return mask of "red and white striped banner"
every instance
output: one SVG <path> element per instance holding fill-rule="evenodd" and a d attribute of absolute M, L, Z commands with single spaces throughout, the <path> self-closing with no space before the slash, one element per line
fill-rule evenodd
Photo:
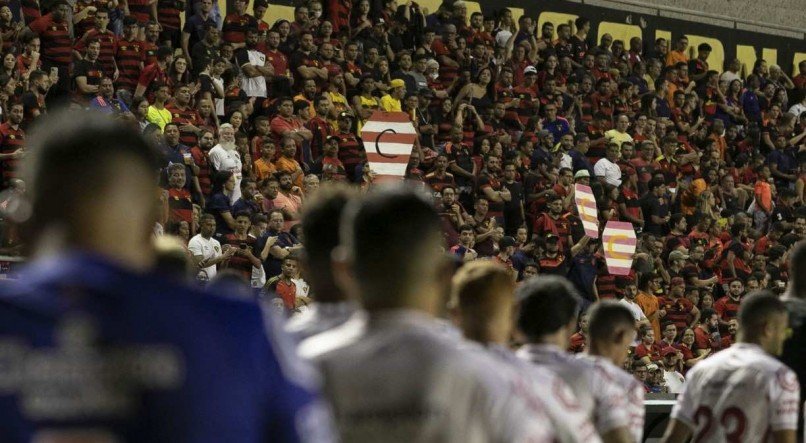
<path fill-rule="evenodd" d="M 590 187 L 582 184 L 575 184 L 575 202 L 586 236 L 593 238 L 599 238 L 598 217 L 598 212 L 595 198 Z"/>
<path fill-rule="evenodd" d="M 407 113 L 399 112 L 374 111 L 370 118 L 361 129 L 361 134 L 370 167 L 375 174 L 375 180 L 403 179 L 417 134 L 410 117 Z M 380 154 L 376 149 L 376 140 Z"/>
<path fill-rule="evenodd" d="M 633 226 L 630 222 L 626 222 L 610 220 L 606 225 L 602 235 L 602 239 L 608 272 L 613 275 L 629 275 L 637 243 L 636 236 Z"/>

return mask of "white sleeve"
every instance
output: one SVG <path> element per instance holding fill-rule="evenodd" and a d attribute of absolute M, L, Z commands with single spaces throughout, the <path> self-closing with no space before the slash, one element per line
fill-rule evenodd
<path fill-rule="evenodd" d="M 220 242 L 214 239 L 212 239 L 213 245 L 214 245 L 213 249 L 212 258 L 216 258 L 222 255 L 222 248 Z"/>
<path fill-rule="evenodd" d="M 605 166 L 603 162 L 604 159 L 599 159 L 594 166 L 594 174 L 598 177 L 605 177 L 607 171 Z"/>
<path fill-rule="evenodd" d="M 193 255 L 202 256 L 203 256 L 203 251 L 201 243 L 194 237 L 189 241 L 188 245 L 188 249 Z"/>
<path fill-rule="evenodd" d="M 211 149 L 208 155 L 210 161 L 213 167 L 216 171 L 220 171 L 222 162 L 221 156 L 219 154 L 219 149 L 215 148 Z"/>
<path fill-rule="evenodd" d="M 770 382 L 770 406 L 768 411 L 769 415 L 768 419 L 770 426 L 773 431 L 787 430 L 797 430 L 798 417 L 800 402 L 800 386 L 796 375 L 793 371 L 786 367 L 782 366 L 777 372 L 775 377 Z"/>

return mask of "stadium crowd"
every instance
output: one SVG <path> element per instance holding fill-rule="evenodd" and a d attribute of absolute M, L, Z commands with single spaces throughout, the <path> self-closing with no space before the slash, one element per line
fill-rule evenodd
<path fill-rule="evenodd" d="M 646 43 L 636 37 L 625 43 L 606 34 L 594 42 L 589 19 L 541 25 L 527 15 L 515 21 L 508 9 L 469 15 L 463 1 L 444 2 L 433 14 L 413 2 L 350 0 L 311 1 L 294 7 L 294 21 L 263 22 L 268 2 L 256 0 L 250 16 L 245 0 L 234 0 L 234 10 L 223 15 L 210 0 L 56 1 L 47 6 L 28 0 L 17 10 L 0 7 L 3 62 L 0 71 L 0 155 L 6 201 L 27 188 L 17 175 L 17 162 L 26 155 L 26 137 L 37 130 L 37 119 L 58 106 L 99 111 L 125 121 L 161 148 L 161 192 L 153 197 L 161 215 L 154 234 L 179 237 L 196 280 L 270 298 L 307 337 L 348 319 L 357 308 L 331 283 L 329 253 L 316 257 L 302 246 L 328 223 L 305 229 L 306 202 L 344 182 L 363 192 L 373 187 L 375 175 L 365 157 L 376 141 L 361 139 L 361 128 L 376 110 L 408 113 L 418 134 L 404 178 L 429 192 L 441 220 L 443 248 L 459 266 L 481 261 L 497 262 L 511 280 L 526 288 L 535 276 L 564 276 L 581 296 L 582 311 L 602 300 L 616 300 L 631 311 L 638 334 L 624 367 L 640 381 L 644 391 L 681 393 L 689 369 L 737 342 L 737 315 L 745 294 L 763 288 L 782 295 L 791 271 L 786 265 L 795 243 L 806 238 L 804 198 L 806 151 L 806 61 L 792 79 L 779 67 L 758 59 L 750 71 L 736 59 L 723 66 L 709 66 L 710 45 L 689 46 L 686 36 Z M 573 197 L 576 183 L 589 185 L 595 193 L 601 227 L 608 219 L 631 222 L 639 238 L 630 276 L 609 275 L 600 241 L 585 236 Z M 567 349 L 580 354 L 591 342 L 588 315 L 582 314 Z M 12 221 L 4 222 L 2 251 L 10 256 L 25 250 Z M 312 330 L 310 316 L 328 301 L 339 308 Z M 302 254 L 320 267 L 300 267 Z"/>

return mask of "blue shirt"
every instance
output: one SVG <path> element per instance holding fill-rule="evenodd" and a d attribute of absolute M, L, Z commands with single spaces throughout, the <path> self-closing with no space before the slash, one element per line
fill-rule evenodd
<path fill-rule="evenodd" d="M 555 142 L 559 142 L 561 137 L 566 134 L 570 131 L 570 126 L 567 120 L 558 116 L 554 121 L 550 122 L 546 120 L 543 121 L 543 129 L 551 132 L 554 137 Z"/>
<path fill-rule="evenodd" d="M 89 106 L 90 108 L 101 112 L 105 114 L 117 114 L 129 112 L 129 110 L 125 103 L 117 99 L 110 99 L 108 100 L 102 97 L 98 96 L 90 100 Z"/>
<path fill-rule="evenodd" d="M 280 325 L 255 303 L 206 293 L 154 275 L 129 272 L 96 255 L 72 254 L 29 265 L 20 280 L 0 289 L 0 363 L 0 441 L 17 443 L 31 441 L 39 429 L 99 429 L 108 434 L 109 440 L 133 442 L 212 442 L 318 441 L 331 435 L 328 414 L 316 391 L 318 380 L 315 372 L 298 360 Z"/>
<path fill-rule="evenodd" d="M 746 90 L 742 95 L 740 99 L 745 115 L 749 121 L 759 123 L 762 121 L 761 110 L 758 96 L 754 91 Z"/>

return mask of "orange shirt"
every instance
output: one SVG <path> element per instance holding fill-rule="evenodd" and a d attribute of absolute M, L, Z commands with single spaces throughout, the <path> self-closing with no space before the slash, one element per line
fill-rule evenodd
<path fill-rule="evenodd" d="M 657 297 L 642 291 L 639 291 L 636 296 L 635 300 L 651 323 L 655 334 L 655 338 L 661 337 L 660 324 L 658 313 L 659 307 L 659 303 Z"/>
<path fill-rule="evenodd" d="M 286 171 L 290 173 L 296 172 L 300 167 L 299 163 L 293 158 L 288 158 L 281 156 L 275 163 L 276 169 L 279 171 Z M 302 187 L 304 174 L 300 174 L 294 184 L 297 186 Z"/>
<path fill-rule="evenodd" d="M 253 164 L 257 180 L 261 181 L 267 178 L 273 174 L 278 170 L 271 161 L 264 160 L 263 158 L 258 158 Z"/>
<path fill-rule="evenodd" d="M 771 186 L 769 183 L 762 180 L 758 180 L 755 184 L 754 189 L 754 193 L 757 205 L 768 214 L 770 214 L 772 210 L 771 190 Z"/>
<path fill-rule="evenodd" d="M 666 66 L 673 66 L 678 63 L 681 62 L 687 63 L 689 59 L 685 53 L 675 50 L 668 52 L 666 59 Z"/>

